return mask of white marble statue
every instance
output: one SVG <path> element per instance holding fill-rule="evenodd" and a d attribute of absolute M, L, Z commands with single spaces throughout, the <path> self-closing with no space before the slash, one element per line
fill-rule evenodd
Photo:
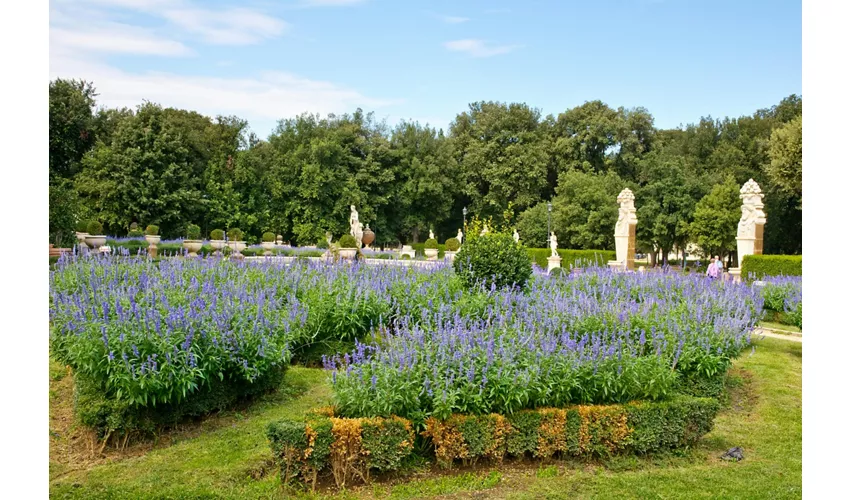
<path fill-rule="evenodd" d="M 766 222 L 766 216 L 763 210 L 763 194 L 759 186 L 753 179 L 749 179 L 740 190 L 740 197 L 742 201 L 741 209 L 742 213 L 737 230 L 737 254 L 739 265 L 743 260 L 744 256 L 756 253 L 757 249 L 756 243 L 757 239 L 757 226 L 763 226 Z M 734 276 L 739 277 L 740 267 L 729 270 Z"/>
<path fill-rule="evenodd" d="M 489 229 L 486 223 L 485 223 L 481 232 L 480 235 L 483 236 L 489 233 Z"/>
<path fill-rule="evenodd" d="M 354 205 L 350 205 L 351 210 L 350 221 L 349 221 L 351 229 L 350 228 L 350 233 L 355 239 L 357 244 L 357 248 L 361 248 L 362 246 L 363 227 L 359 220 L 359 215 L 356 210 Z"/>
<path fill-rule="evenodd" d="M 738 225 L 737 239 L 754 239 L 756 236 L 756 224 L 765 224 L 766 220 L 766 216 L 763 210 L 763 194 L 759 186 L 753 179 L 749 179 L 743 186 L 740 191 L 740 197 L 742 200 L 742 215 Z"/>
<path fill-rule="evenodd" d="M 429 229 L 429 239 L 435 239 L 435 237 L 433 231 L 434 230 Z"/>
<path fill-rule="evenodd" d="M 464 235 L 463 234 L 462 230 L 459 228 L 458 230 L 457 237 L 456 237 L 460 245 L 461 243 L 462 245 Z"/>
<path fill-rule="evenodd" d="M 513 232 L 513 238 L 516 243 L 519 243 L 519 235 L 516 229 L 514 229 Z"/>
<path fill-rule="evenodd" d="M 618 195 L 617 200 L 619 204 L 619 214 L 617 222 L 615 226 L 615 237 L 620 236 L 629 237 L 629 226 L 637 224 L 636 211 L 634 203 L 635 197 L 630 189 L 626 188 Z"/>
<path fill-rule="evenodd" d="M 554 232 L 551 232 L 549 239 L 550 246 L 551 250 L 551 257 L 558 257 L 557 246 L 557 238 Z"/>

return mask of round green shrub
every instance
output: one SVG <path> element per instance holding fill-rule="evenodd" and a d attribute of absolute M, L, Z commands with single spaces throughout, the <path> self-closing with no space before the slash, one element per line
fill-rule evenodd
<path fill-rule="evenodd" d="M 193 224 L 189 224 L 187 228 L 187 239 L 192 240 L 199 240 L 201 236 L 201 228 L 197 225 Z"/>
<path fill-rule="evenodd" d="M 103 228 L 102 224 L 97 221 L 90 221 L 87 226 L 87 230 L 88 234 L 93 235 L 99 235 L 103 234 Z"/>
<path fill-rule="evenodd" d="M 137 229 L 133 229 L 128 232 L 128 236 L 134 238 L 139 238 L 144 236 L 144 232 L 141 230 Z"/>
<path fill-rule="evenodd" d="M 438 244 L 437 240 L 433 238 L 429 238 L 429 239 L 425 241 L 424 246 L 425 249 L 436 249 L 438 248 Z"/>
<path fill-rule="evenodd" d="M 453 237 L 448 239 L 445 242 L 445 249 L 448 251 L 457 251 L 460 247 L 460 243 L 458 239 Z"/>
<path fill-rule="evenodd" d="M 340 248 L 356 248 L 357 244 L 356 239 L 351 234 L 346 234 L 339 239 L 338 244 Z"/>
<path fill-rule="evenodd" d="M 275 234 L 272 232 L 264 232 L 262 236 L 262 241 L 265 242 L 274 242 L 275 240 Z"/>
<path fill-rule="evenodd" d="M 155 225 L 148 225 L 145 230 L 145 234 L 153 236 L 158 235 L 159 231 L 159 226 Z"/>
<path fill-rule="evenodd" d="M 90 221 L 82 220 L 77 222 L 76 227 L 76 231 L 82 233 L 87 233 L 88 231 L 88 226 Z"/>
<path fill-rule="evenodd" d="M 321 239 L 316 243 L 316 247 L 319 249 L 326 249 L 330 246 L 329 245 L 326 239 Z"/>
<path fill-rule="evenodd" d="M 230 241 L 242 241 L 243 237 L 243 232 L 238 228 L 233 228 L 229 230 L 227 234 Z"/>
<path fill-rule="evenodd" d="M 531 259 L 523 246 L 515 242 L 511 235 L 502 233 L 490 233 L 472 239 L 465 244 L 458 253 L 453 263 L 454 270 L 467 287 L 475 287 L 482 284 L 487 287 L 494 285 L 498 288 L 515 285 L 519 287 L 524 287 L 532 273 Z"/>
<path fill-rule="evenodd" d="M 224 231 L 220 229 L 215 229 L 210 232 L 210 236 L 211 240 L 224 240 Z"/>

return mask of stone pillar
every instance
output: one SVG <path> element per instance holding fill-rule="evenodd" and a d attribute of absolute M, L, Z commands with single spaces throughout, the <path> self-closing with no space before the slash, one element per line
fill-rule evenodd
<path fill-rule="evenodd" d="M 562 259 L 560 256 L 553 255 L 553 256 L 548 257 L 547 262 L 548 262 L 547 271 L 550 271 L 555 268 L 560 268 Z"/>
<path fill-rule="evenodd" d="M 620 206 L 618 220 L 615 226 L 615 240 L 616 260 L 608 262 L 609 267 L 619 270 L 634 270 L 634 265 L 636 241 L 636 223 L 637 225 L 636 210 L 634 204 L 634 195 L 630 189 L 626 188 L 618 195 L 617 200 Z"/>
<path fill-rule="evenodd" d="M 753 179 L 749 179 L 740 190 L 740 197 L 742 201 L 742 215 L 738 225 L 737 240 L 737 249 L 738 267 L 729 269 L 729 273 L 735 281 L 741 280 L 741 265 L 745 255 L 761 255 L 763 250 L 763 233 L 767 215 L 763 211 L 763 194 L 759 186 Z"/>

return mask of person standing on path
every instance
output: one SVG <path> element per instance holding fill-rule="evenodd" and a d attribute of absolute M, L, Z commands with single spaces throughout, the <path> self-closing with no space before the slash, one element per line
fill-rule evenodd
<path fill-rule="evenodd" d="M 709 264 L 707 269 L 706 274 L 709 278 L 714 279 L 718 277 L 718 269 L 715 258 L 712 258 Z"/>

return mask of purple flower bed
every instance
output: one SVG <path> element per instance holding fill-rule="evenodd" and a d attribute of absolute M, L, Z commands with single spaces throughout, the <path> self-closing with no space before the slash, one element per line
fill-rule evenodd
<path fill-rule="evenodd" d="M 550 277 L 536 272 L 526 290 L 466 290 L 445 262 L 429 268 L 300 262 L 290 265 L 272 259 L 248 262 L 201 258 L 153 261 L 144 257 L 109 256 L 85 257 L 63 257 L 50 276 L 51 351 L 54 357 L 74 368 L 76 376 L 97 381 L 107 397 L 141 407 L 164 403 L 178 403 L 214 382 L 248 384 L 296 359 L 306 363 L 323 352 L 344 354 L 324 358 L 333 378 L 338 412 L 348 416 L 402 415 L 420 422 L 429 415 L 445 416 L 451 413 L 510 412 L 530 407 L 668 398 L 681 384 L 724 375 L 731 361 L 749 344 L 749 331 L 761 316 L 763 298 L 757 288 L 675 273 L 615 274 L 603 269 L 587 269 L 581 275 Z"/>
<path fill-rule="evenodd" d="M 395 322 L 391 332 L 372 345 L 359 344 L 353 354 L 326 358 L 326 367 L 332 371 L 336 401 L 340 414 L 349 416 L 400 415 L 420 422 L 431 414 L 443 419 L 452 413 L 511 413 L 520 409 L 583 403 L 623 402 L 640 399 L 658 400 L 672 396 L 682 382 L 723 376 L 732 361 L 749 343 L 749 333 L 759 318 L 762 306 L 760 294 L 745 285 L 724 284 L 677 273 L 617 274 L 598 269 L 577 276 L 553 278 L 535 275 L 528 291 L 490 291 L 482 308 L 464 311 L 463 300 L 433 305 L 421 311 L 420 316 L 408 315 Z"/>

